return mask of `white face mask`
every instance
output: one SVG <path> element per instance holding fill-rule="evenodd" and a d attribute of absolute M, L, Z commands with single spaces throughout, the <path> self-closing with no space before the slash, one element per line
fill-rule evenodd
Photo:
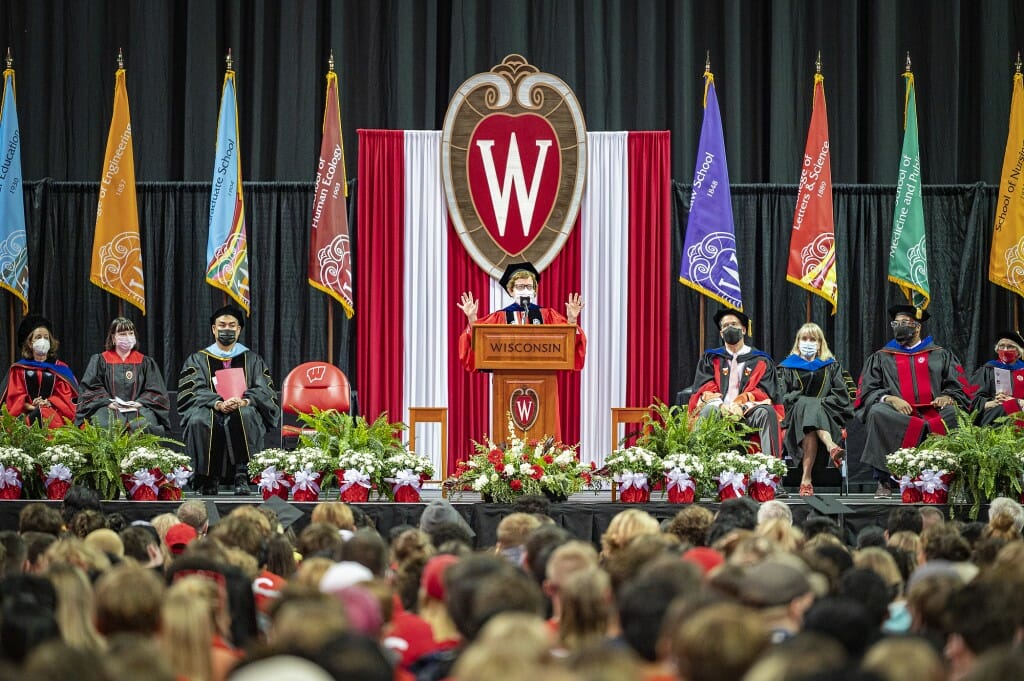
<path fill-rule="evenodd" d="M 50 341 L 44 337 L 33 341 L 32 346 L 33 352 L 39 355 L 44 355 L 48 353 L 51 347 Z"/>
<path fill-rule="evenodd" d="M 117 349 L 123 352 L 127 352 L 134 348 L 136 343 L 136 339 L 134 335 L 127 336 L 116 336 L 115 343 Z"/>
<path fill-rule="evenodd" d="M 800 341 L 798 345 L 801 356 L 807 357 L 816 356 L 818 349 L 818 343 L 815 341 Z"/>
<path fill-rule="evenodd" d="M 534 300 L 536 296 L 536 290 L 533 288 L 528 288 L 524 289 L 513 289 L 513 297 L 518 301 L 521 297 L 526 297 Z"/>

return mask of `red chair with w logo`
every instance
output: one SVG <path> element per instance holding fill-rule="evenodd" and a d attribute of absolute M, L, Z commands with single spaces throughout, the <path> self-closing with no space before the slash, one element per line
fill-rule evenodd
<path fill-rule="evenodd" d="M 355 413 L 356 396 L 346 375 L 337 366 L 323 362 L 315 361 L 301 364 L 294 368 L 284 379 L 281 399 L 282 411 L 287 414 L 311 413 L 313 407 L 323 410 L 334 409 L 340 412 Z M 307 432 L 299 425 L 282 425 L 282 445 L 287 438 L 295 438 Z"/>

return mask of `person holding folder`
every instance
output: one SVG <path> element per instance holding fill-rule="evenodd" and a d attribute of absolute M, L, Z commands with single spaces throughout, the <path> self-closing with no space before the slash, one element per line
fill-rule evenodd
<path fill-rule="evenodd" d="M 929 432 L 945 433 L 957 425 L 957 408 L 968 409 L 974 390 L 968 383 L 960 362 L 953 352 L 934 343 L 930 336 L 922 338 L 923 323 L 931 316 L 927 311 L 906 304 L 891 306 L 888 311 L 894 339 L 867 358 L 861 375 L 854 411 L 866 425 L 867 437 L 862 460 L 873 468 L 878 483 L 875 498 L 888 498 L 892 492 L 892 482 L 886 463 L 886 455 L 900 448 L 917 446 Z"/>
<path fill-rule="evenodd" d="M 262 449 L 264 436 L 268 429 L 276 428 L 280 419 L 280 406 L 269 370 L 262 357 L 238 341 L 246 321 L 244 312 L 233 304 L 215 311 L 210 319 L 214 343 L 187 358 L 179 375 L 177 401 L 187 453 L 191 456 L 195 478 L 192 486 L 204 495 L 217 495 L 221 480 L 233 478 L 236 495 L 249 495 L 247 465 L 250 455 Z"/>
<path fill-rule="evenodd" d="M 1017 331 L 1001 331 L 994 349 L 998 358 L 989 361 L 977 369 L 970 379 L 970 384 L 977 387 L 977 392 L 974 397 L 973 408 L 976 415 L 975 420 L 981 425 L 990 425 L 1000 418 L 1021 412 L 1024 407 L 1024 340 Z"/>

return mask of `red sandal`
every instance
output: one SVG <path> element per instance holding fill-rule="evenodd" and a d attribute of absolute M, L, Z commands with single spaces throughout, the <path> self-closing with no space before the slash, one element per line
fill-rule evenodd
<path fill-rule="evenodd" d="M 844 449 L 838 445 L 834 445 L 829 451 L 829 455 L 833 465 L 837 468 L 841 468 L 845 453 Z"/>

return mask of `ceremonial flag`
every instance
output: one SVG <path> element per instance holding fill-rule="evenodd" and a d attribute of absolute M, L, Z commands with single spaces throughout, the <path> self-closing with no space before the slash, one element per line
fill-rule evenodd
<path fill-rule="evenodd" d="M 1008 135 L 1005 149 L 994 225 L 989 268 L 989 280 L 1024 297 L 1024 199 L 1021 178 L 1024 167 L 1024 78 L 1019 70 L 1014 76 Z"/>
<path fill-rule="evenodd" d="M 724 141 L 724 136 L 714 83 L 714 76 L 709 70 L 705 74 L 704 116 L 698 149 L 680 276 L 682 283 L 728 306 L 743 311 L 733 216 Z"/>
<path fill-rule="evenodd" d="M 0 285 L 19 298 L 23 306 L 23 314 L 28 312 L 28 257 L 20 149 L 20 134 L 16 107 L 15 70 L 9 66 L 4 72 L 4 89 L 2 109 L 0 113 L 0 143 L 4 153 L 0 161 Z"/>
<path fill-rule="evenodd" d="M 314 196 L 308 269 L 308 281 L 311 286 L 332 296 L 342 305 L 348 318 L 353 317 L 353 282 L 349 230 L 347 218 L 347 186 L 340 114 L 337 76 L 332 67 L 327 74 L 327 87 L 321 147 Z"/>
<path fill-rule="evenodd" d="M 95 285 L 125 300 L 146 314 L 144 278 L 136 194 L 131 124 L 124 68 L 120 67 L 116 72 L 113 110 L 100 185 L 90 278 Z"/>
<path fill-rule="evenodd" d="M 906 72 L 905 131 L 898 177 L 896 200 L 890 250 L 888 279 L 897 284 L 911 303 L 920 309 L 926 309 L 930 301 L 923 204 L 921 193 L 921 167 L 919 147 L 914 76 L 909 68 Z"/>
<path fill-rule="evenodd" d="M 787 273 L 788 281 L 828 300 L 835 315 L 837 304 L 836 261 L 829 138 L 823 75 L 815 74 L 812 113 L 802 165 L 798 194 L 792 228 Z"/>
<path fill-rule="evenodd" d="M 211 193 L 206 279 L 209 284 L 226 292 L 248 313 L 250 309 L 250 291 L 241 167 L 239 156 L 239 139 L 237 119 L 234 72 L 229 66 L 225 74 L 218 125 L 215 163 Z"/>

